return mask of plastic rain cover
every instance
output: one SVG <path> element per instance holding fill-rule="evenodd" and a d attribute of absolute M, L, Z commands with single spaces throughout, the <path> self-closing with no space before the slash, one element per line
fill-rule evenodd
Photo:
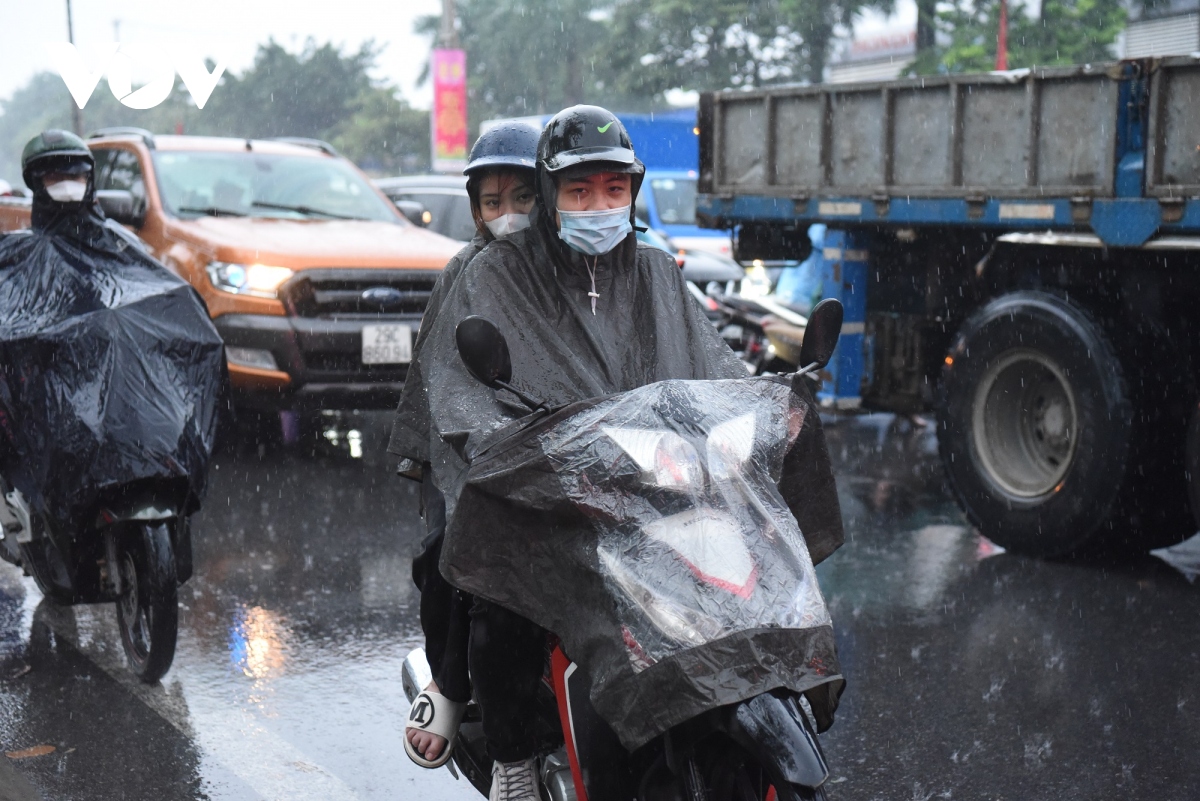
<path fill-rule="evenodd" d="M 105 490 L 144 479 L 173 478 L 188 489 L 194 504 L 202 498 L 225 372 L 223 344 L 195 290 L 120 236 L 101 236 L 102 248 L 65 237 L 23 232 L 0 238 L 0 469 L 37 509 L 66 525 L 79 525 Z"/>
<path fill-rule="evenodd" d="M 716 706 L 734 703 L 779 687 L 806 693 L 821 729 L 829 727 L 842 686 L 829 617 L 814 571 L 813 555 L 822 559 L 842 542 L 840 513 L 818 415 L 806 386 L 794 388 L 784 379 L 761 378 L 712 381 L 663 381 L 607 398 L 575 404 L 543 419 L 514 426 L 518 432 L 494 437 L 473 462 L 456 518 L 520 521 L 513 534 L 482 540 L 468 535 L 488 527 L 451 527 L 441 568 L 454 583 L 516 611 L 559 635 L 568 654 L 591 675 L 594 705 L 629 749 L 635 748 L 670 727 Z"/>

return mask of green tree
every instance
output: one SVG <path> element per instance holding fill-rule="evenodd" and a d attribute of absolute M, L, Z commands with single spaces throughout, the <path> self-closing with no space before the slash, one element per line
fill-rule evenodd
<path fill-rule="evenodd" d="M 820 82 L 836 28 L 851 24 L 856 13 L 867 7 L 891 9 L 893 0 L 649 0 L 617 0 L 613 12 L 614 81 L 625 91 L 641 90 L 655 95 L 669 88 L 710 89 L 800 81 Z"/>
<path fill-rule="evenodd" d="M 1010 2 L 1008 12 L 1008 64 L 1010 68 L 1078 64 L 1112 60 L 1111 47 L 1126 24 L 1127 12 L 1122 0 L 1043 0 L 1039 15 L 1030 15 L 1022 2 Z M 955 0 L 939 9 L 936 22 L 943 43 L 922 52 L 910 68 L 911 74 L 927 74 L 939 72 L 975 72 L 993 70 L 996 58 L 1000 0 Z"/>

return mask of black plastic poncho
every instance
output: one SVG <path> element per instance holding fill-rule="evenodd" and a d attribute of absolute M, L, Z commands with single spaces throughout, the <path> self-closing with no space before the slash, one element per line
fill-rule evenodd
<path fill-rule="evenodd" d="M 37 509 L 65 525 L 79 525 L 105 491 L 145 479 L 172 479 L 187 486 L 193 504 L 202 499 L 225 379 L 224 347 L 197 292 L 148 255 L 136 238 L 92 212 L 58 218 L 42 230 L 17 232 L 0 238 L 0 469 Z"/>

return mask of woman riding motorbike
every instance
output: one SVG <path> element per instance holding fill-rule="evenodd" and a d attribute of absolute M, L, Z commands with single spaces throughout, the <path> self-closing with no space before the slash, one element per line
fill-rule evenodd
<path fill-rule="evenodd" d="M 635 388 L 666 379 L 744 378 L 746 369 L 722 341 L 688 293 L 678 267 L 669 254 L 636 242 L 633 207 L 645 171 L 621 122 L 606 109 L 579 105 L 558 113 L 547 125 L 538 144 L 536 199 L 529 228 L 489 245 L 467 265 L 444 301 L 426 344 L 427 358 L 436 357 L 440 372 L 427 386 L 432 425 L 431 458 L 435 480 L 446 496 L 450 531 L 487 526 L 487 520 L 455 520 L 455 505 L 465 478 L 468 454 L 480 438 L 527 412 L 471 378 L 455 352 L 455 327 L 468 315 L 483 315 L 501 324 L 514 345 L 514 373 L 537 378 L 536 393 L 552 407 Z M 469 664 L 493 766 L 491 800 L 536 801 L 535 742 L 531 711 L 544 663 L 546 636 L 536 625 L 498 605 L 477 598 L 472 608 Z"/>
<path fill-rule="evenodd" d="M 414 711 L 423 703 L 436 715 L 438 726 L 430 728 L 436 718 L 413 718 L 411 711 L 406 729 L 406 753 L 421 767 L 437 768 L 450 758 L 447 739 L 437 731 L 453 732 L 472 694 L 466 661 L 471 597 L 448 584 L 438 570 L 445 525 L 445 503 L 429 464 L 429 412 L 425 389 L 427 374 L 438 366 L 422 358 L 422 348 L 436 320 L 441 303 L 466 265 L 490 242 L 527 227 L 534 196 L 533 187 L 538 131 L 522 123 L 502 123 L 483 133 L 472 147 L 464 174 L 477 234 L 445 267 L 434 287 L 415 345 L 414 354 L 397 413 L 389 451 L 406 459 L 400 471 L 421 481 L 426 534 L 421 552 L 413 561 L 413 578 L 421 592 L 420 617 L 433 679 Z"/>

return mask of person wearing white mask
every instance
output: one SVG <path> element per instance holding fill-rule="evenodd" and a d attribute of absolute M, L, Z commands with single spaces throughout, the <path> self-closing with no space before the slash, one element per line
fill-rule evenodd
<path fill-rule="evenodd" d="M 75 238 L 90 237 L 105 227 L 105 218 L 94 203 L 94 158 L 83 140 L 71 132 L 53 129 L 38 134 L 25 146 L 22 156 L 22 176 L 33 195 L 31 227 L 36 231 L 71 234 Z"/>
<path fill-rule="evenodd" d="M 645 172 L 625 128 L 609 110 L 583 104 L 563 110 L 550 120 L 539 139 L 535 203 L 528 228 L 491 243 L 464 268 L 446 297 L 426 343 L 426 356 L 440 365 L 425 387 L 431 423 L 429 443 L 434 479 L 446 498 L 447 525 L 440 566 L 448 581 L 474 584 L 465 554 L 504 553 L 496 558 L 529 566 L 523 581 L 555 581 L 554 576 L 509 533 L 498 535 L 495 521 L 471 519 L 455 514 L 472 453 L 500 429 L 529 414 L 509 393 L 488 388 L 470 375 L 456 351 L 455 326 L 469 315 L 480 315 L 496 323 L 510 345 L 514 382 L 552 409 L 670 379 L 745 378 L 745 368 L 719 336 L 689 292 L 672 254 L 638 243 L 634 234 L 634 204 Z M 542 677 L 547 635 L 537 622 L 476 595 L 470 614 L 469 663 L 474 695 L 481 709 L 483 734 L 493 763 L 491 801 L 538 801 L 535 757 L 540 744 L 533 711 Z M 506 598 L 504 586 L 491 586 L 479 592 L 489 598 Z"/>
<path fill-rule="evenodd" d="M 534 201 L 534 175 L 538 130 L 521 123 L 500 123 L 485 131 L 473 145 L 464 171 L 476 235 L 444 268 L 433 289 L 414 346 L 413 356 L 395 419 L 389 451 L 402 458 L 400 473 L 422 482 L 422 507 L 427 531 L 420 553 L 413 561 L 413 578 L 421 592 L 420 617 L 433 681 L 414 704 L 406 731 L 405 750 L 412 761 L 425 768 L 440 767 L 450 758 L 454 732 L 471 696 L 467 659 L 471 597 L 448 584 L 437 569 L 445 525 L 445 504 L 429 465 L 429 415 L 425 389 L 427 377 L 438 369 L 438 364 L 422 357 L 424 344 L 437 318 L 442 302 L 467 264 L 489 243 L 526 228 Z M 428 721 L 416 712 L 422 708 L 434 711 Z"/>

